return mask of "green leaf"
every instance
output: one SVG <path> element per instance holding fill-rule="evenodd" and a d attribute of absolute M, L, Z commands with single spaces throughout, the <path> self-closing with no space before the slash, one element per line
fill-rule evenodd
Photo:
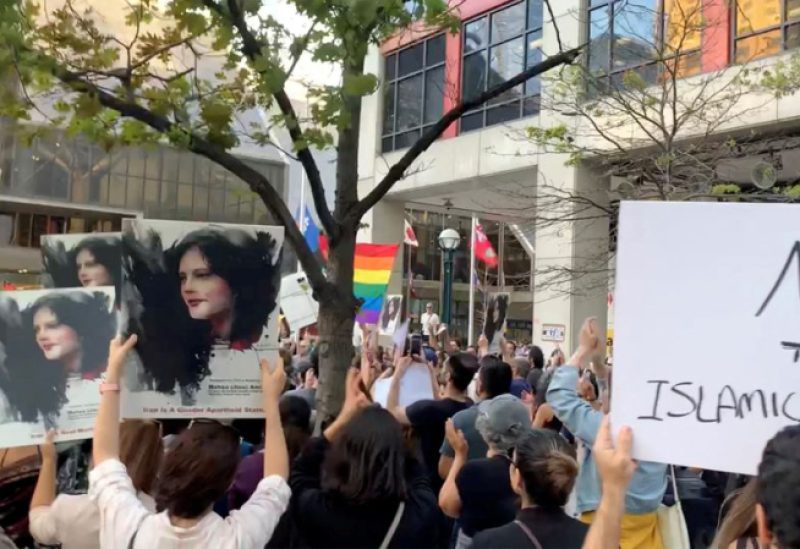
<path fill-rule="evenodd" d="M 363 74 L 361 75 L 345 75 L 343 82 L 343 92 L 348 95 L 360 97 L 372 94 L 376 91 L 379 83 L 377 76 L 370 74 Z"/>

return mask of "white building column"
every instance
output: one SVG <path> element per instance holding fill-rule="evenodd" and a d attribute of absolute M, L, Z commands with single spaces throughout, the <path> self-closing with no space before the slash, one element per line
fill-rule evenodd
<path fill-rule="evenodd" d="M 540 223 L 536 235 L 534 307 L 534 343 L 542 347 L 547 356 L 555 347 L 555 342 L 543 340 L 543 329 L 547 324 L 565 326 L 565 341 L 559 344 L 567 356 L 574 350 L 583 320 L 590 316 L 597 317 L 601 338 L 605 338 L 607 308 L 608 273 L 605 267 L 609 262 L 598 261 L 607 256 L 609 241 L 608 219 L 595 212 L 574 215 L 574 218 L 598 217 L 594 219 L 573 220 L 562 203 L 549 212 L 546 208 L 537 209 L 537 218 L 562 217 L 567 221 L 555 223 Z M 574 194 L 581 194 L 601 202 L 607 194 L 605 181 L 587 168 L 566 166 L 567 155 L 553 154 L 542 154 L 539 159 L 537 182 L 540 195 L 554 188 Z"/>

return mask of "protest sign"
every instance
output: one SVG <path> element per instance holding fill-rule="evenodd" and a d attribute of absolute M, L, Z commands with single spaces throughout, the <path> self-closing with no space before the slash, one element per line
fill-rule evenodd
<path fill-rule="evenodd" d="M 296 332 L 302 328 L 315 324 L 318 316 L 318 303 L 312 296 L 312 290 L 306 276 L 302 273 L 296 273 L 282 277 L 280 293 L 280 307 L 292 332 Z"/>
<path fill-rule="evenodd" d="M 128 316 L 128 332 L 138 334 L 136 368 L 127 368 L 122 390 L 122 415 L 130 418 L 262 417 L 259 359 L 276 360 L 278 345 L 278 304 L 283 229 L 275 227 L 140 220 L 125 220 L 123 227 L 123 300 Z"/>
<path fill-rule="evenodd" d="M 484 317 L 483 333 L 489 342 L 489 353 L 499 353 L 502 351 L 500 347 L 505 330 L 510 297 L 510 293 L 496 293 L 490 295 Z"/>
<path fill-rule="evenodd" d="M 43 266 L 43 279 L 45 287 L 64 288 L 114 286 L 118 298 L 120 294 L 121 268 L 121 233 L 92 233 L 43 235 L 41 247 Z"/>
<path fill-rule="evenodd" d="M 614 428 L 628 424 L 634 431 L 634 456 L 638 459 L 754 475 L 766 442 L 782 427 L 800 422 L 800 334 L 797 327 L 800 319 L 800 208 L 793 205 L 627 202 L 621 208 L 615 303 L 613 395 L 611 411 Z"/>
<path fill-rule="evenodd" d="M 403 297 L 400 295 L 386 295 L 381 313 L 379 326 L 380 330 L 380 335 L 384 335 L 393 336 L 398 327 L 399 321 L 401 317 L 402 301 Z"/>
<path fill-rule="evenodd" d="M 432 386 L 430 373 L 427 366 L 421 363 L 414 363 L 409 366 L 400 382 L 398 401 L 399 406 L 406 407 L 420 400 L 431 399 L 434 397 Z M 378 379 L 373 385 L 372 392 L 373 401 L 384 407 L 388 406 L 387 405 L 389 390 L 392 382 L 392 378 Z"/>
<path fill-rule="evenodd" d="M 41 443 L 47 430 L 56 430 L 56 442 L 90 438 L 99 405 L 101 378 L 107 366 L 109 342 L 116 334 L 116 320 L 114 287 L 105 287 L 19 291 L 0 293 L 0 448 Z"/>

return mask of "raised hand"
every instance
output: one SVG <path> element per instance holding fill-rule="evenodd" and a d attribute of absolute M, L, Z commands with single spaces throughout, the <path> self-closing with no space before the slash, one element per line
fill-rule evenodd
<path fill-rule="evenodd" d="M 611 434 L 609 416 L 605 415 L 593 447 L 593 456 L 602 482 L 603 490 L 613 490 L 624 493 L 627 489 L 637 466 L 631 455 L 633 433 L 629 427 L 623 427 L 620 432 L 615 446 Z"/>
<path fill-rule="evenodd" d="M 278 355 L 274 367 L 270 365 L 268 359 L 260 359 L 262 389 L 265 399 L 269 402 L 277 403 L 285 387 L 286 374 L 284 368 L 284 364 L 282 358 Z"/>
<path fill-rule="evenodd" d="M 456 455 L 466 456 L 469 449 L 468 443 L 462 431 L 455 428 L 452 418 L 447 420 L 445 427 L 445 433 L 447 441 L 453 449 Z"/>

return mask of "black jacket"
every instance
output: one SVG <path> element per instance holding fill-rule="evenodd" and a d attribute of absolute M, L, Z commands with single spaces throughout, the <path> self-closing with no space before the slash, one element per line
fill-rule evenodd
<path fill-rule="evenodd" d="M 589 527 L 579 521 L 568 516 L 560 509 L 550 510 L 534 507 L 520 510 L 516 519 L 526 525 L 538 540 L 543 549 L 581 549 Z M 479 532 L 473 539 L 471 549 L 532 549 L 534 546 L 523 530 L 514 521 L 503 526 Z"/>
<path fill-rule="evenodd" d="M 321 468 L 329 444 L 325 438 L 313 438 L 293 464 L 289 482 L 292 492 L 290 508 L 295 526 L 301 538 L 300 546 L 323 549 L 352 548 L 375 548 L 380 546 L 397 512 L 398 504 L 377 502 L 364 505 L 358 505 L 344 499 L 341 495 L 321 488 Z M 437 539 L 437 500 L 430 486 L 424 467 L 413 459 L 407 478 L 408 495 L 403 516 L 389 546 L 393 549 L 434 547 Z"/>

